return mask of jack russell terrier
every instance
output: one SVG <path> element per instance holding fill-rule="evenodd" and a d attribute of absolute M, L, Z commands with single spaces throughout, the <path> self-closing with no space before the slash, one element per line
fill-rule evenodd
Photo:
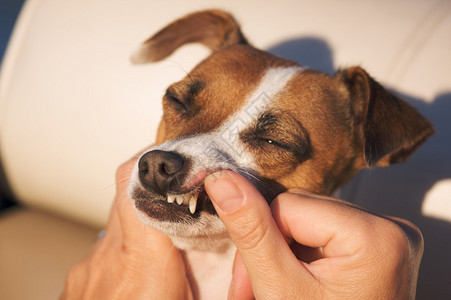
<path fill-rule="evenodd" d="M 143 222 L 167 234 L 178 248 L 184 251 L 197 299 L 217 299 L 226 298 L 231 276 L 231 270 L 235 249 L 203 186 L 205 177 L 219 170 L 228 169 L 243 175 L 253 183 L 269 202 L 277 195 L 289 189 L 299 189 L 329 195 L 350 179 L 362 168 L 388 165 L 406 160 L 434 131 L 432 125 L 410 105 L 388 92 L 360 67 L 345 68 L 332 76 L 301 66 L 295 62 L 277 57 L 255 48 L 248 43 L 235 19 L 229 14 L 218 10 L 195 12 L 173 22 L 148 39 L 132 57 L 132 62 L 140 64 L 162 60 L 182 45 L 189 43 L 201 43 L 212 50 L 212 54 L 195 67 L 184 79 L 171 85 L 163 97 L 163 117 L 159 126 L 156 144 L 141 156 L 132 174 L 128 192 Z M 190 264 L 190 258 L 200 253 L 203 257 L 202 266 Z"/>

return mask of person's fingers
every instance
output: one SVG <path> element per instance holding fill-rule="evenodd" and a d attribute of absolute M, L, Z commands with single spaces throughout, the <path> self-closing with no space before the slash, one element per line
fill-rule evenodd
<path fill-rule="evenodd" d="M 322 198 L 316 198 L 310 195 L 285 193 L 278 196 L 271 204 L 271 209 L 277 225 L 282 234 L 287 237 L 292 238 L 299 244 L 313 248 L 321 248 L 324 256 L 329 257 L 350 255 L 358 246 L 354 245 L 353 240 L 360 245 L 361 241 L 355 239 L 355 230 L 361 231 L 363 226 L 371 226 L 367 221 L 366 214 L 351 206 L 347 206 L 340 202 L 335 202 L 334 200 Z M 357 217 L 362 214 L 362 218 Z"/>
<path fill-rule="evenodd" d="M 129 180 L 133 167 L 137 160 L 133 158 L 128 161 L 120 165 L 116 171 L 115 177 L 116 187 L 116 195 L 111 207 L 106 228 L 104 237 L 99 240 L 98 244 L 107 241 L 110 246 L 110 243 L 118 242 L 123 240 L 123 226 L 128 223 L 128 220 L 132 221 L 138 218 L 130 214 L 132 204 L 126 193 Z M 122 222 L 123 214 L 129 215 L 126 222 Z M 137 213 L 132 211 L 135 215 Z"/>
<path fill-rule="evenodd" d="M 88 270 L 89 272 L 88 266 L 89 256 L 84 258 L 73 266 L 66 277 L 64 285 L 64 289 L 62 293 L 59 298 L 59 300 L 65 300 L 80 299 L 83 292 L 80 287 L 86 287 L 89 275 Z"/>
<path fill-rule="evenodd" d="M 310 195 L 304 195 L 285 193 L 278 196 L 271 205 L 273 215 L 278 226 L 284 236 L 291 237 L 298 243 L 319 250 L 314 261 L 305 266 L 311 273 L 330 289 L 338 289 L 342 286 L 348 286 L 351 291 L 359 289 L 358 282 L 367 281 L 372 283 L 367 286 L 366 292 L 381 291 L 385 288 L 389 291 L 398 291 L 400 295 L 413 295 L 415 291 L 411 283 L 415 283 L 421 251 L 417 251 L 409 243 L 408 233 L 396 222 L 389 218 L 369 213 L 360 208 L 338 200 Z M 414 264 L 404 264 L 411 260 Z M 401 279 L 398 274 L 406 274 Z M 354 273 L 356 269 L 360 270 L 358 274 Z M 384 280 L 372 280 L 380 277 Z M 304 261 L 301 253 L 299 257 Z"/>
<path fill-rule="evenodd" d="M 232 275 L 232 281 L 229 290 L 228 299 L 241 300 L 253 300 L 254 296 L 250 279 L 246 269 L 243 263 L 239 253 L 237 252 L 234 259 Z"/>
<path fill-rule="evenodd" d="M 256 298 L 260 292 L 263 295 L 277 297 L 284 293 L 278 287 L 284 287 L 284 281 L 287 277 L 294 276 L 303 279 L 306 285 L 298 288 L 314 288 L 313 279 L 308 271 L 299 267 L 299 262 L 292 252 L 285 239 L 280 232 L 272 217 L 270 209 L 262 195 L 257 190 L 247 179 L 231 171 L 222 171 L 206 177 L 205 188 L 212 201 L 219 216 L 225 225 L 231 238 L 237 247 L 239 253 L 249 275 Z"/>
<path fill-rule="evenodd" d="M 116 197 L 115 201 L 113 205 L 113 210 L 116 210 L 121 221 L 122 226 L 124 227 L 123 230 L 131 234 L 142 228 L 144 224 L 139 219 L 136 211 L 134 207 L 133 202 L 128 196 L 127 191 L 129 182 L 133 169 L 136 164 L 136 159 L 131 159 L 121 165 L 118 169 L 116 173 Z"/>
<path fill-rule="evenodd" d="M 404 234 L 400 227 L 391 220 L 371 214 L 358 207 L 331 198 L 317 197 L 310 195 L 306 195 L 285 193 L 278 196 L 271 204 L 271 209 L 276 222 L 283 235 L 294 238 L 296 242 L 305 246 L 322 249 L 322 252 L 325 257 L 342 257 L 355 254 L 358 249 L 362 249 L 362 245 L 371 245 L 374 238 L 379 235 L 381 230 L 385 234 Z M 376 225 L 380 230 L 375 231 Z"/>
<path fill-rule="evenodd" d="M 419 228 L 414 224 L 407 220 L 396 217 L 388 216 L 390 217 L 386 217 L 391 220 L 399 226 L 406 234 L 406 236 L 413 251 L 413 255 L 414 255 L 420 259 L 423 253 L 424 247 L 424 241 L 423 236 Z"/>

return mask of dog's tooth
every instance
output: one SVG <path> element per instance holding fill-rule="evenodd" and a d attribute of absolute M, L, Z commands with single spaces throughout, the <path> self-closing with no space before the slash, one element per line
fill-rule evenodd
<path fill-rule="evenodd" d="M 170 203 L 174 203 L 176 198 L 174 195 L 168 195 L 167 198 L 167 202 Z"/>
<path fill-rule="evenodd" d="M 188 195 L 183 195 L 183 204 L 185 205 L 189 205 L 190 195 L 191 194 L 186 194 Z"/>
<path fill-rule="evenodd" d="M 191 195 L 191 196 L 189 200 L 189 211 L 192 213 L 190 214 L 194 214 L 196 210 L 197 204 L 197 199 L 198 199 L 196 194 L 195 194 Z"/>
<path fill-rule="evenodd" d="M 181 205 L 183 203 L 183 199 L 184 197 L 180 195 L 177 195 L 176 197 L 176 201 L 178 205 Z"/>

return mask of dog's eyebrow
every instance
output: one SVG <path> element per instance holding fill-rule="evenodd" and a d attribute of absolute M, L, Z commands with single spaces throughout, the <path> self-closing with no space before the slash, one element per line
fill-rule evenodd
<path fill-rule="evenodd" d="M 195 96 L 204 88 L 205 84 L 203 81 L 197 80 L 190 80 L 189 82 L 183 81 L 182 81 L 175 83 L 168 87 L 166 93 L 171 94 L 177 95 L 179 97 L 185 99 L 190 99 Z"/>
<path fill-rule="evenodd" d="M 257 128 L 264 128 L 273 124 L 277 122 L 277 117 L 275 114 L 266 112 L 268 113 L 264 113 L 261 115 L 260 116 L 257 121 Z"/>
<path fill-rule="evenodd" d="M 187 97 L 193 97 L 195 96 L 204 88 L 205 84 L 203 81 L 197 80 L 193 80 L 188 84 Z"/>
<path fill-rule="evenodd" d="M 204 88 L 205 84 L 203 81 L 197 80 L 192 80 L 190 77 L 190 81 L 183 80 L 176 83 L 168 87 L 164 96 L 170 99 L 176 99 L 175 103 L 176 102 L 180 102 L 183 107 L 184 114 L 189 113 L 191 116 L 196 115 L 200 108 L 196 104 L 196 97 L 199 92 Z"/>

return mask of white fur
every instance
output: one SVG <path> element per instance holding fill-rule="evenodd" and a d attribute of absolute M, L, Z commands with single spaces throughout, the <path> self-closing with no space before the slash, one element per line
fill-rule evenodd
<path fill-rule="evenodd" d="M 186 260 L 193 263 L 190 264 L 190 270 L 192 275 L 195 279 L 196 283 L 200 286 L 199 291 L 198 299 L 225 299 L 228 293 L 229 287 L 232 277 L 232 269 L 236 248 L 229 238 L 229 247 L 220 252 L 211 252 L 191 250 L 185 252 Z"/>

